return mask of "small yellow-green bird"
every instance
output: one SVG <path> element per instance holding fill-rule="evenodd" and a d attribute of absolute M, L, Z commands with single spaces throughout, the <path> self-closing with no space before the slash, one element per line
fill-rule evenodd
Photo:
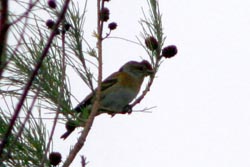
<path fill-rule="evenodd" d="M 130 61 L 125 64 L 116 72 L 112 74 L 103 81 L 101 85 L 101 90 L 100 105 L 97 116 L 102 113 L 107 113 L 113 116 L 118 113 L 124 113 L 128 112 L 129 108 L 129 103 L 136 97 L 140 90 L 142 84 L 145 77 L 154 73 L 154 71 L 151 65 L 148 61 L 144 60 L 140 62 L 134 61 Z M 84 123 L 87 119 L 91 110 L 92 105 L 95 99 L 95 91 L 90 94 L 79 104 L 72 110 L 81 114 L 80 119 L 84 120 L 80 122 L 81 126 L 84 126 Z M 69 121 L 66 125 L 67 133 L 66 131 L 60 138 L 66 139 L 73 131 L 77 125 L 73 121 Z"/>

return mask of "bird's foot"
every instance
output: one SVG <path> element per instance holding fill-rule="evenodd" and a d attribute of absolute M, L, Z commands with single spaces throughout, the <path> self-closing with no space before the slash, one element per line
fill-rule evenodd
<path fill-rule="evenodd" d="M 131 105 L 127 105 L 122 109 L 124 110 L 120 113 L 123 114 L 131 114 L 132 112 L 132 106 Z"/>
<path fill-rule="evenodd" d="M 128 105 L 127 105 L 121 110 L 123 111 L 112 111 L 108 110 L 110 111 L 106 110 L 107 111 L 109 112 L 105 112 L 110 115 L 111 115 L 111 117 L 115 116 L 117 114 L 131 114 L 132 112 L 132 106 Z"/>

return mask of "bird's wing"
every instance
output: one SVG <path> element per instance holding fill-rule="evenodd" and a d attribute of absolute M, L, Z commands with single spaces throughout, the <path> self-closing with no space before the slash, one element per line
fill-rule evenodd
<path fill-rule="evenodd" d="M 118 81 L 119 72 L 116 72 L 112 74 L 104 80 L 101 84 L 101 91 L 103 91 L 111 87 L 117 83 Z"/>
<path fill-rule="evenodd" d="M 116 84 L 118 81 L 119 72 L 116 72 L 112 74 L 104 80 L 101 84 L 101 90 L 102 92 L 106 90 Z M 94 92 L 91 93 L 87 96 L 86 97 L 81 103 L 76 106 L 74 110 L 77 112 L 81 112 L 81 110 L 90 104 L 93 103 L 93 100 L 96 90 L 95 88 Z"/>

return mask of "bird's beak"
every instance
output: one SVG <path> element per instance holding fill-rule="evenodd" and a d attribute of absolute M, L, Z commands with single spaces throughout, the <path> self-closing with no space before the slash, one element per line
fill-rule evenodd
<path fill-rule="evenodd" d="M 145 68 L 146 66 L 145 74 L 148 75 L 153 75 L 155 72 L 153 68 L 152 67 L 152 66 L 148 61 L 144 60 L 140 63 L 144 65 Z"/>
<path fill-rule="evenodd" d="M 152 69 L 148 69 L 145 71 L 147 75 L 152 75 L 156 72 Z"/>

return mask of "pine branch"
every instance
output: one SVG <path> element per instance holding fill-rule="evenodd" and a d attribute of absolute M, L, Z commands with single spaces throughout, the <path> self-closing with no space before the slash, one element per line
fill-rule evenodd
<path fill-rule="evenodd" d="M 42 65 L 43 61 L 47 54 L 53 39 L 55 37 L 56 33 L 57 32 L 53 31 L 50 36 L 48 40 L 47 44 L 44 49 L 39 60 L 32 73 L 26 85 L 14 112 L 14 113 L 10 121 L 9 126 L 2 140 L 2 142 L 0 146 L 0 157 L 2 156 L 3 150 L 8 141 L 8 139 L 14 126 L 25 100 L 28 93 L 36 76 L 38 73 L 38 71 Z M 56 28 L 59 27 L 60 22 L 63 20 L 65 13 L 68 7 L 69 1 L 70 0 L 66 0 L 65 3 L 65 4 L 62 10 L 55 25 Z"/>
<path fill-rule="evenodd" d="M 98 0 L 97 1 L 97 29 L 98 35 L 97 39 L 98 59 L 98 86 L 96 92 L 96 98 L 95 100 L 89 116 L 85 125 L 84 130 L 81 134 L 77 142 L 74 146 L 65 162 L 64 161 L 63 167 L 68 167 L 74 159 L 77 154 L 81 149 L 84 145 L 87 137 L 91 129 L 91 127 L 94 121 L 94 119 L 97 114 L 99 108 L 100 102 L 101 89 L 102 77 L 102 44 L 103 36 L 102 38 L 103 28 L 103 22 L 100 17 L 100 12 L 101 10 L 104 6 L 104 1 Z"/>

